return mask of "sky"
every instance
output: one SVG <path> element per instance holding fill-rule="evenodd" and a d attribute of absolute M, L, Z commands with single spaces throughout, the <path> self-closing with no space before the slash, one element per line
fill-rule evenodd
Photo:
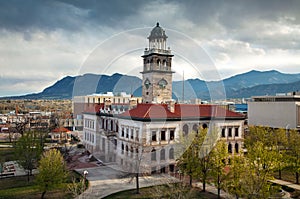
<path fill-rule="evenodd" d="M 152 1 L 136 0 L 112 0 L 108 1 L 96 0 L 5 0 L 0 2 L 0 96 L 7 96 L 41 92 L 45 88 L 66 76 L 75 76 L 87 73 L 104 74 L 110 75 L 114 73 L 141 76 L 143 60 L 141 56 L 148 45 L 148 37 L 152 28 L 159 22 L 160 26 L 165 30 L 168 37 L 167 43 L 174 55 L 172 68 L 175 72 L 174 80 L 193 78 L 203 79 L 208 81 L 222 79 L 252 70 L 264 71 L 269 70 L 277 70 L 284 73 L 300 73 L 300 1 L 296 0 L 247 0 L 212 0 L 208 1 L 194 0 L 179 1 L 156 0 Z"/>

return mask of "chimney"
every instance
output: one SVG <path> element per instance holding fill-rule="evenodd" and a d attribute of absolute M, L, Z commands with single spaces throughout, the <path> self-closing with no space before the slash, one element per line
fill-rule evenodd
<path fill-rule="evenodd" d="M 138 98 L 131 98 L 129 102 L 129 106 L 131 110 L 132 109 L 136 107 L 137 107 L 137 102 L 138 104 L 137 99 Z"/>
<path fill-rule="evenodd" d="M 175 102 L 172 100 L 171 100 L 167 102 L 168 108 L 170 112 L 174 113 L 175 111 Z"/>

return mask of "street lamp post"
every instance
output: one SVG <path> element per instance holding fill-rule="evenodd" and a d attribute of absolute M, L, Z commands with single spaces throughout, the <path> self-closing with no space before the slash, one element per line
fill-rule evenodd
<path fill-rule="evenodd" d="M 86 170 L 84 170 L 83 172 L 84 178 L 84 182 L 83 180 L 84 186 L 84 190 L 86 187 L 86 176 L 88 175 L 88 171 Z"/>

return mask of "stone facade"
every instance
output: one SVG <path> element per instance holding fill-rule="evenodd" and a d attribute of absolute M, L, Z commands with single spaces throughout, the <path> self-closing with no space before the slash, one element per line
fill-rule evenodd
<path fill-rule="evenodd" d="M 180 134 L 188 135 L 191 131 L 196 131 L 200 128 L 216 129 L 219 134 L 220 139 L 226 140 L 228 144 L 228 153 L 233 154 L 238 152 L 242 149 L 244 126 L 244 116 L 227 110 L 220 106 L 215 105 L 187 104 L 176 104 L 172 99 L 172 77 L 171 64 L 172 58 L 171 51 L 166 49 L 166 36 L 164 30 L 157 24 L 149 36 L 149 49 L 146 49 L 143 56 L 144 62 L 142 89 L 142 103 L 137 103 L 133 106 L 128 105 L 126 108 L 118 108 L 117 102 L 113 98 L 109 99 L 110 104 L 103 100 L 104 105 L 96 99 L 88 102 L 89 105 L 95 105 L 96 108 L 90 107 L 93 113 L 87 111 L 84 115 L 84 121 L 88 123 L 90 119 L 94 120 L 95 125 L 91 127 L 85 125 L 84 131 L 87 135 L 84 140 L 87 149 L 92 150 L 94 155 L 102 161 L 108 163 L 109 162 L 117 163 L 124 171 L 132 173 L 138 172 L 150 174 L 156 172 L 161 173 L 176 172 L 176 160 L 181 154 L 176 151 L 176 146 L 180 141 Z"/>
<path fill-rule="evenodd" d="M 172 100 L 172 75 L 173 71 L 171 70 L 172 62 L 172 58 L 173 56 L 170 49 L 166 50 L 166 41 L 167 37 L 163 29 L 158 24 L 151 32 L 150 36 L 148 37 L 149 41 L 149 49 L 147 48 L 145 49 L 143 57 L 143 71 L 141 72 L 143 76 L 142 95 L 143 103 L 164 103 Z"/>

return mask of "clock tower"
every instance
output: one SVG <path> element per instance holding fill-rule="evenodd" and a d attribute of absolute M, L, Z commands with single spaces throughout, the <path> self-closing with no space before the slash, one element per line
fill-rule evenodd
<path fill-rule="evenodd" d="M 172 73 L 175 73 L 171 70 L 172 58 L 173 56 L 170 49 L 166 49 L 166 43 L 167 37 L 164 30 L 159 26 L 158 22 L 152 30 L 148 38 L 149 42 L 149 47 L 145 49 L 143 57 L 143 71 L 141 72 L 143 76 L 142 89 L 142 97 L 144 103 L 165 103 L 172 100 Z"/>

